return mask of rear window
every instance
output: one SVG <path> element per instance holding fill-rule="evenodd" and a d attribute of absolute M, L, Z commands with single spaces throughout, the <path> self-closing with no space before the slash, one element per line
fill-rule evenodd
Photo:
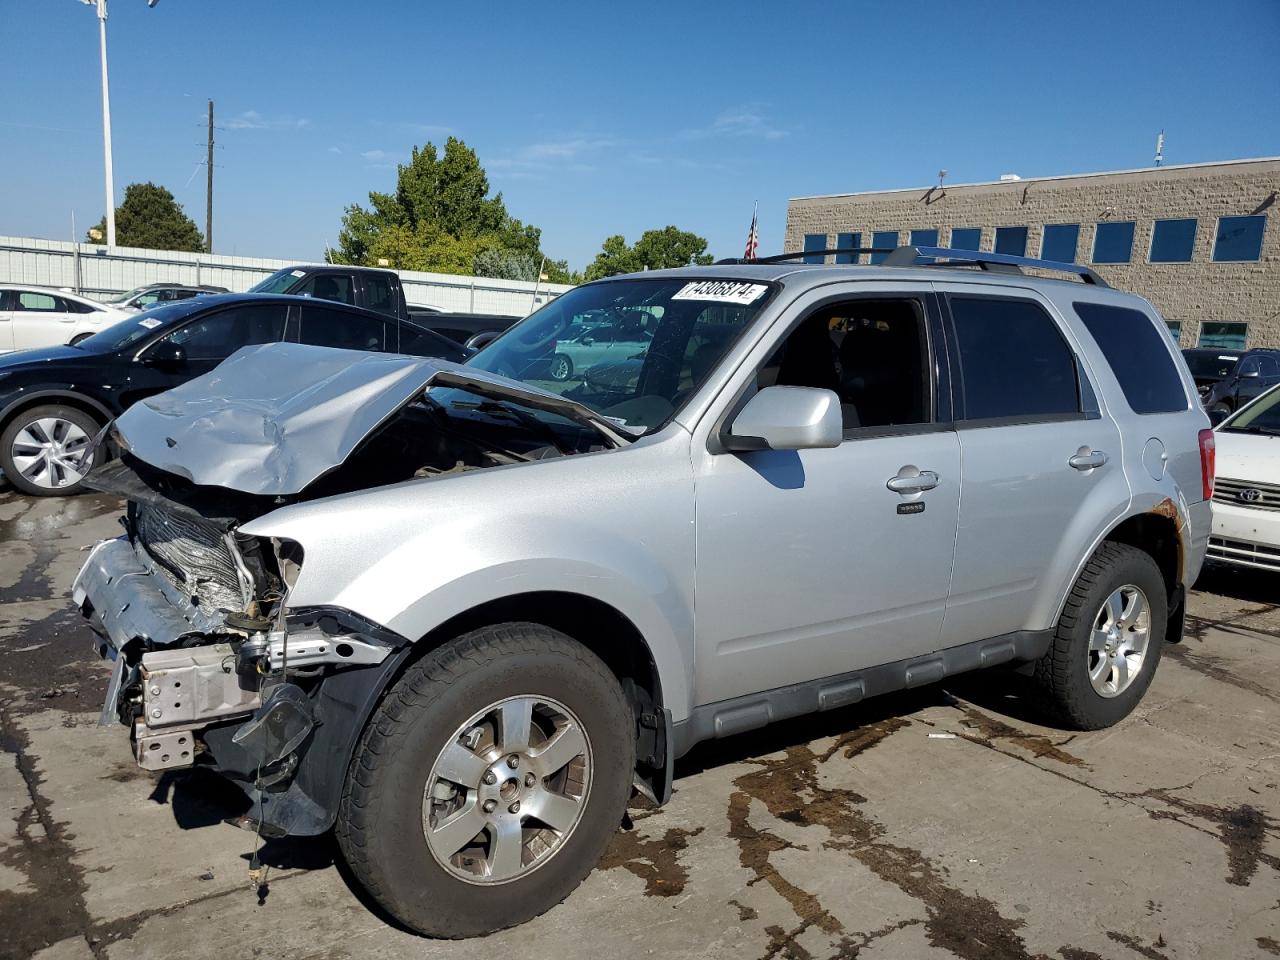
<path fill-rule="evenodd" d="M 1072 305 L 1098 345 L 1116 377 L 1132 410 L 1138 414 L 1179 412 L 1188 409 L 1188 399 L 1170 349 L 1167 335 L 1143 311 L 1110 305 L 1077 302 Z"/>

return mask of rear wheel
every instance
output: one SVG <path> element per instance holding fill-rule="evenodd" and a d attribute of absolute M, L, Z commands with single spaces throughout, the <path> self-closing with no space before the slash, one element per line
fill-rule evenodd
<path fill-rule="evenodd" d="M 1220 401 L 1216 403 L 1210 408 L 1210 412 L 1228 415 L 1232 412 L 1232 407 L 1228 403 Z"/>
<path fill-rule="evenodd" d="M 38 496 L 70 495 L 81 491 L 83 479 L 93 465 L 92 442 L 101 427 L 91 416 L 73 407 L 49 405 L 30 408 L 14 416 L 0 435 L 0 467 L 11 484 L 22 493 Z"/>
<path fill-rule="evenodd" d="M 1045 695 L 1049 709 L 1064 725 L 1077 729 L 1098 729 L 1113 725 L 1128 715 L 1141 700 L 1153 677 L 1161 655 L 1167 623 L 1167 595 L 1163 578 L 1152 556 L 1132 546 L 1107 542 L 1091 557 L 1068 597 L 1049 651 L 1036 663 L 1035 678 Z"/>
<path fill-rule="evenodd" d="M 593 868 L 623 816 L 632 781 L 635 745 L 632 711 L 616 678 L 596 656 L 561 633 L 536 624 L 515 623 L 481 629 L 451 641 L 410 667 L 379 706 L 352 761 L 335 827 L 341 850 L 356 876 L 379 903 L 409 927 L 434 937 L 478 936 L 531 919 L 565 898 Z"/>
<path fill-rule="evenodd" d="M 558 381 L 564 381 L 569 379 L 573 371 L 573 362 L 568 356 L 558 353 L 551 358 L 549 371 L 552 379 Z"/>

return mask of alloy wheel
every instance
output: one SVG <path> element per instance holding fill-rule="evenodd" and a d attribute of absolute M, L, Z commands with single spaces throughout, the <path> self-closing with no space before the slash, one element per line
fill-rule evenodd
<path fill-rule="evenodd" d="M 1141 672 L 1149 645 L 1151 628 L 1150 605 L 1142 589 L 1132 584 L 1125 584 L 1112 592 L 1107 598 L 1095 618 L 1090 637 L 1088 660 L 1088 675 L 1094 690 L 1102 697 L 1111 698 L 1123 693 Z"/>
<path fill-rule="evenodd" d="M 71 421 L 60 417 L 44 417 L 25 424 L 17 433 L 12 442 L 10 454 L 17 472 L 26 480 L 36 486 L 47 489 L 57 489 L 79 483 L 92 465 L 92 439 L 83 429 Z"/>

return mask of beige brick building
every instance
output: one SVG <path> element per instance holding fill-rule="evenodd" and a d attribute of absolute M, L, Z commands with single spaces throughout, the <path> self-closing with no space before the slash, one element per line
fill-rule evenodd
<path fill-rule="evenodd" d="M 1040 178 L 1002 179 L 996 182 L 797 198 L 789 201 L 785 249 L 794 251 L 849 246 L 876 247 L 909 243 L 979 249 L 1088 264 L 1115 287 L 1139 293 L 1154 302 L 1183 346 L 1280 346 L 1280 157 Z"/>

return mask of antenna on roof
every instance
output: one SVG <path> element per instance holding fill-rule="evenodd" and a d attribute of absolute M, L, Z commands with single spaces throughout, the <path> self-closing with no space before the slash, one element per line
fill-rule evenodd
<path fill-rule="evenodd" d="M 1155 155 L 1155 166 L 1159 167 L 1162 163 L 1163 159 L 1164 137 L 1164 132 L 1162 129 L 1157 136 Z"/>

